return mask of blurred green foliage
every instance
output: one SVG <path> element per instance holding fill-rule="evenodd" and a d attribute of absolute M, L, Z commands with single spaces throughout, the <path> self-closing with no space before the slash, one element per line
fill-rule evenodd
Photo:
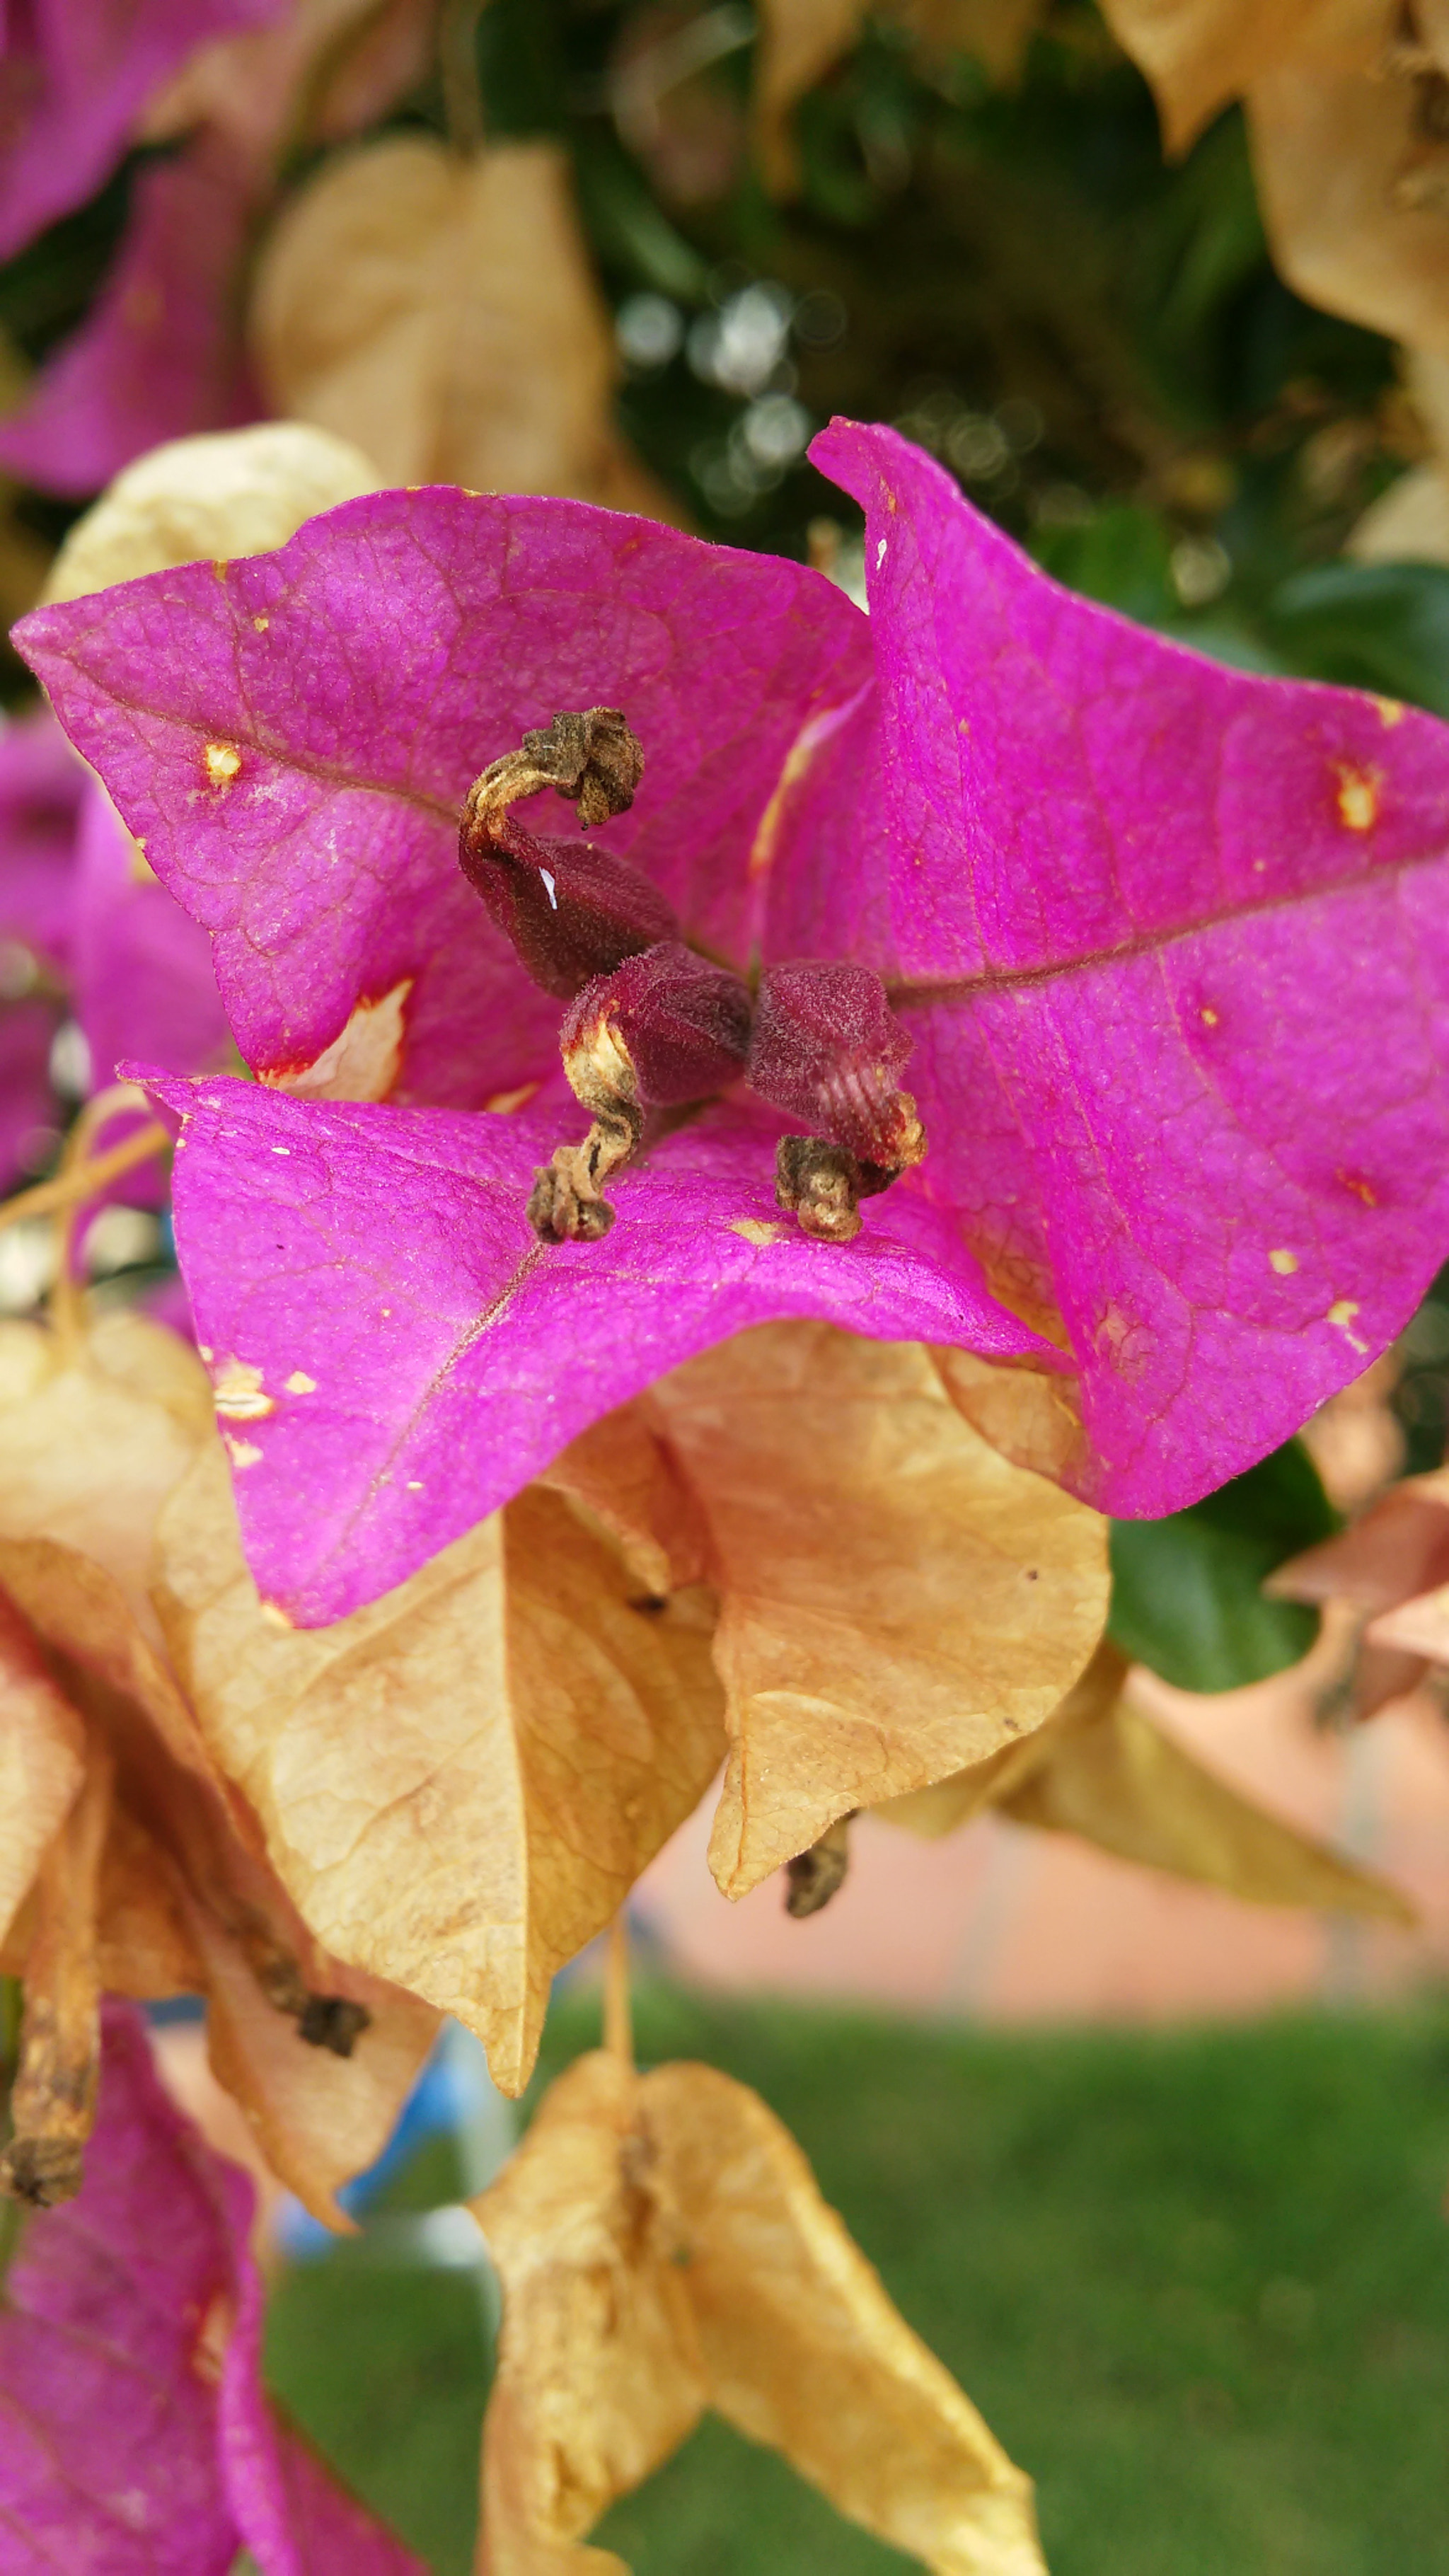
<path fill-rule="evenodd" d="M 1123 1651 L 1181 1689 L 1215 1693 L 1259 1680 L 1298 1661 L 1317 1636 L 1318 1612 L 1297 1603 L 1265 1599 L 1259 1586 L 1285 1560 L 1328 1537 L 1340 1524 L 1302 1443 L 1293 1440 L 1189 1509 L 1153 1522 L 1113 1522 L 1109 1541 L 1113 1582 L 1109 1632 Z"/>
<path fill-rule="evenodd" d="M 1396 2576 L 1442 2568 L 1449 2517 L 1449 2279 L 1440 2202 L 1449 2161 L 1449 2023 L 1442 2003 L 1394 2015 L 1285 2016 L 1243 2028 L 1166 2033 L 955 2033 L 782 2005 L 733 2008 L 653 1987 L 637 2006 L 641 2057 L 702 2056 L 755 2086 L 787 2122 L 907 2317 L 959 2377 L 1008 2448 L 1035 2476 L 1052 2576 Z M 479 2421 L 487 2374 L 476 2293 L 458 2273 L 384 2274 L 346 2245 L 320 2264 L 284 2276 L 270 2312 L 271 2381 L 356 2486 L 393 2519 L 439 2576 L 468 2576 Z M 835 2517 L 784 2465 L 712 2421 L 598 2533 L 641 2576 L 880 2576 L 907 2563 Z M 553 2008 L 540 2083 L 597 2033 L 597 2003 L 574 1993 Z"/>

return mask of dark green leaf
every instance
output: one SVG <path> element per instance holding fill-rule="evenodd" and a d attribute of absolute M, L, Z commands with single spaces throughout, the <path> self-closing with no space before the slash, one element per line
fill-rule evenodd
<path fill-rule="evenodd" d="M 1206 1693 L 1227 1690 L 1261 1679 L 1300 1660 L 1317 1635 L 1317 1613 L 1300 1605 L 1264 1599 L 1260 1588 L 1266 1576 L 1289 1557 L 1331 1535 L 1338 1522 L 1311 1461 L 1299 1443 L 1294 1440 L 1186 1511 L 1152 1522 L 1114 1522 L 1111 1533 L 1113 1588 L 1109 1632 L 1123 1651 L 1178 1687 Z"/>

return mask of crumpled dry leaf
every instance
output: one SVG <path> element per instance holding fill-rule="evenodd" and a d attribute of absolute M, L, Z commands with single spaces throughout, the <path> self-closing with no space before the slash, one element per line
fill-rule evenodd
<path fill-rule="evenodd" d="M 1170 149 L 1182 149 L 1231 96 L 1245 100 L 1264 219 L 1275 258 L 1287 281 L 1309 300 L 1418 347 L 1449 356 L 1449 150 L 1442 111 L 1449 64 L 1449 15 L 1438 0 L 1285 0 L 1266 10 L 1249 0 L 1104 0 L 1108 22 L 1154 83 Z"/>
<path fill-rule="evenodd" d="M 721 1612 L 715 1652 L 728 1695 L 731 1756 L 711 1842 L 711 1868 L 725 1893 L 736 1897 L 811 1843 L 842 1814 L 934 1781 L 1039 1726 L 1081 1669 L 1100 1637 L 1107 1609 L 1106 1524 L 1094 1511 L 1002 1458 L 949 1403 L 929 1353 L 914 1344 L 868 1342 L 826 1325 L 798 1322 L 760 1327 L 692 1361 L 656 1386 L 647 1401 L 694 1487 L 709 1527 Z"/>
<path fill-rule="evenodd" d="M 52 1985 L 45 1924 L 54 1911 L 36 1854 L 44 1820 L 76 1768 L 115 1763 L 116 1793 L 100 1856 L 99 1889 L 77 1883 L 77 1903 L 91 1923 L 100 1982 L 136 1994 L 209 1991 L 212 2062 L 254 2127 L 275 2170 L 319 2216 L 337 2224 L 334 2189 L 380 2151 L 437 2026 L 433 2010 L 325 1956 L 260 1855 L 250 1817 L 212 1761 L 171 1665 L 146 1591 L 157 1515 L 198 1454 L 217 1454 L 209 1384 L 196 1356 L 181 1340 L 131 1313 L 118 1313 L 73 1343 L 25 1323 L 0 1327 L 0 1696 L 42 1741 L 20 1799 L 0 1815 L 0 1888 L 17 1900 L 2 1956 L 5 1969 L 27 1975 L 39 2009 Z"/>
<path fill-rule="evenodd" d="M 871 9 L 871 0 L 761 0 L 758 15 L 761 32 L 755 97 L 758 149 L 769 185 L 781 192 L 798 181 L 798 158 L 788 120 L 797 99 L 822 78 L 858 40 Z M 1045 9 L 1046 0 L 882 0 L 882 13 L 904 23 L 923 50 L 935 54 L 963 53 L 974 58 L 995 82 L 1006 83 L 1015 77 L 1032 30 Z"/>
<path fill-rule="evenodd" d="M 1372 69 L 1385 47 L 1388 13 L 1381 0 L 1275 0 L 1269 8 L 1254 0 L 1102 0 L 1103 13 L 1116 36 L 1147 76 L 1157 97 L 1167 150 L 1180 153 L 1225 104 L 1284 63 L 1306 56 L 1358 72 Z"/>
<path fill-rule="evenodd" d="M 127 467 L 69 533 L 56 556 L 43 594 L 47 602 L 69 601 L 141 575 L 191 562 L 259 553 L 281 546 L 305 520 L 354 496 L 382 488 L 377 474 L 361 450 L 328 431 L 300 421 L 279 420 L 248 428 L 168 441 Z"/>
<path fill-rule="evenodd" d="M 392 485 L 450 482 L 475 490 L 567 494 L 658 514 L 666 505 L 626 453 L 610 419 L 615 347 L 572 204 L 565 154 L 549 140 L 498 143 L 469 161 L 418 134 L 396 134 L 335 158 L 303 189 L 275 227 L 259 263 L 250 324 L 256 363 L 275 408 L 356 441 Z"/>
<path fill-rule="evenodd" d="M 683 2273 L 672 2261 L 674 2238 L 649 2189 L 648 2149 L 639 2131 L 639 2080 L 619 2059 L 596 2051 L 576 2061 L 545 2095 L 522 2147 L 474 2208 L 506 2290 L 499 2362 L 484 2432 L 484 2520 L 478 2564 L 485 2576 L 537 2576 L 577 2568 L 628 2576 L 610 2554 L 573 2546 L 617 2497 L 641 2483 L 684 2439 L 704 2411 L 708 2396 Z"/>
<path fill-rule="evenodd" d="M 1354 1711 L 1363 1716 L 1414 1687 L 1431 1664 L 1449 1663 L 1449 1467 L 1393 1484 L 1364 1515 L 1340 1534 L 1279 1567 L 1266 1587 L 1286 1598 L 1311 1602 L 1344 1601 L 1365 1617 L 1353 1680 Z"/>
<path fill-rule="evenodd" d="M 943 2576 L 1043 2576 L 1028 2481 L 1009 2461 L 960 2390 L 894 2309 L 879 2279 L 821 2196 L 802 2153 L 758 2096 L 706 2065 L 668 2064 L 639 2079 L 621 2061 L 598 2053 L 577 2061 L 550 2091 L 522 2148 L 475 2210 L 503 2277 L 506 2310 L 486 2433 L 481 2576 L 628 2576 L 616 2558 L 575 2545 L 611 2500 L 637 2484 L 685 2435 L 706 2405 L 784 2456 L 846 2515 Z"/>
<path fill-rule="evenodd" d="M 328 1951 L 452 2011 L 480 2034 L 499 2086 L 517 2093 L 531 2072 L 552 1975 L 610 1920 L 647 1861 L 704 1794 L 724 1751 L 720 1693 L 708 1653 L 712 1605 L 702 1592 L 644 1593 L 617 1546 L 584 1524 L 561 1495 L 535 1488 L 433 1559 L 398 1590 L 327 1629 L 292 1632 L 267 1620 L 241 1555 L 230 1488 L 220 1453 L 209 1451 L 179 1490 L 159 1524 L 156 1593 L 172 1655 L 216 1763 L 245 1793 L 280 1878 Z"/>
<path fill-rule="evenodd" d="M 1105 1642 L 1079 1682 L 1035 1736 L 932 1788 L 882 1805 L 878 1813 L 928 1838 L 936 1838 L 989 1807 L 1025 1824 L 1077 1834 L 1115 1855 L 1261 1903 L 1296 1905 L 1413 1923 L 1414 1911 L 1390 1884 L 1258 1806 L 1203 1764 L 1126 1694 L 1127 1665 L 1116 1648 Z"/>

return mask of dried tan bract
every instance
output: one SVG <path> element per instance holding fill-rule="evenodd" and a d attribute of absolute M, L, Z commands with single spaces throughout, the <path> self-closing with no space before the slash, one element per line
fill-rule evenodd
<path fill-rule="evenodd" d="M 722 1697 L 708 1653 L 712 1604 L 703 1593 L 643 1591 L 621 1551 L 555 1493 L 535 1488 L 427 1564 L 400 1589 L 327 1629 L 290 1632 L 268 1622 L 243 1561 L 224 1461 L 208 1450 L 161 1519 L 156 1594 L 172 1656 L 216 1764 L 243 1789 L 276 1869 L 309 1924 L 334 1954 L 454 2012 L 482 2036 L 497 2083 L 515 2093 L 529 2077 L 553 1974 L 612 1917 L 643 1867 L 703 1795 L 723 1756 Z"/>
<path fill-rule="evenodd" d="M 1274 0 L 1266 7 L 1258 0 L 1102 0 L 1103 14 L 1124 48 L 1135 58 L 1154 87 L 1169 151 L 1183 151 L 1219 110 L 1283 64 L 1302 58 L 1352 71 L 1371 70 L 1382 47 L 1389 11 L 1385 0 Z"/>
<path fill-rule="evenodd" d="M 302 422 L 276 421 L 241 430 L 198 435 L 164 443 L 125 468 L 64 539 L 44 589 L 46 601 L 67 601 L 142 575 L 191 562 L 259 553 L 280 546 L 312 515 L 380 486 L 379 477 L 363 453 L 343 439 Z"/>
<path fill-rule="evenodd" d="M 357 442 L 389 483 L 453 482 L 474 490 L 565 494 L 643 510 L 664 504 L 620 443 L 611 415 L 615 344 L 574 210 L 565 154 L 548 140 L 500 143 L 469 159 L 419 135 L 393 135 L 332 160 L 284 212 L 264 249 L 256 279 L 251 330 L 257 365 L 275 408 Z"/>
<path fill-rule="evenodd" d="M 1368 1717 L 1389 1700 L 1413 1689 L 1433 1664 L 1449 1664 L 1449 1469 L 1442 1469 L 1392 1485 L 1361 1518 L 1342 1532 L 1277 1569 L 1265 1588 L 1278 1596 L 1317 1604 L 1336 1600 L 1348 1604 L 1363 1620 L 1351 1684 L 1355 1714 Z"/>
<path fill-rule="evenodd" d="M 1020 1822 L 1079 1835 L 1116 1856 L 1224 1890 L 1244 1900 L 1374 1916 L 1404 1924 L 1414 1922 L 1413 1910 L 1391 1885 L 1258 1806 L 1206 1766 L 1127 1695 L 1127 1666 L 1115 1647 L 1104 1643 L 1078 1685 L 1032 1738 L 929 1790 L 882 1806 L 887 1819 L 933 1839 L 990 1807 Z"/>
<path fill-rule="evenodd" d="M 1247 0 L 1104 0 L 1108 22 L 1154 83 L 1170 148 L 1181 149 L 1231 97 L 1245 101 L 1264 218 L 1276 262 L 1289 282 L 1310 300 L 1424 350 L 1449 357 L 1449 14 L 1441 0 L 1279 0 L 1267 9 Z"/>
<path fill-rule="evenodd" d="M 481 2576 L 620 2570 L 617 2559 L 576 2546 L 608 2504 L 659 2465 L 708 2406 L 785 2457 L 847 2516 L 943 2576 L 1043 2576 L 1028 2480 L 1010 2462 L 966 2397 L 895 2310 L 878 2277 L 825 2202 L 798 2147 L 758 2096 L 709 2066 L 674 2063 L 639 2078 L 615 2057 L 582 2058 L 550 2091 L 520 2152 L 475 2209 L 503 2278 L 506 2301 L 499 2370 L 485 2431 Z"/>
<path fill-rule="evenodd" d="M 5 1762 L 18 1794 L 0 1816 L 3 1965 L 27 1978 L 24 2053 L 36 2141 L 60 2135 L 42 2113 L 57 2014 L 72 2057 L 94 2028 L 83 1998 L 96 1982 L 139 1995 L 209 1991 L 212 2063 L 251 2121 L 275 2170 L 318 2214 L 335 2220 L 334 2189 L 380 2150 L 437 2024 L 432 2010 L 328 1959 L 266 1865 L 248 1811 L 212 1761 L 169 1659 L 147 1590 L 157 1514 L 200 1452 L 219 1454 L 204 1371 L 177 1337 L 131 1315 L 115 1315 L 73 1342 L 23 1323 L 0 1327 L 0 1699 L 8 1719 Z M 79 1842 L 70 1826 L 103 1772 L 109 1785 L 93 1838 Z"/>
<path fill-rule="evenodd" d="M 731 1754 L 711 1845 L 711 1868 L 727 1895 L 740 1895 L 851 1810 L 928 1785 L 1037 1728 L 1079 1673 L 1099 1640 L 1107 1609 L 1106 1524 L 1098 1513 L 1000 1456 L 950 1404 L 930 1354 L 916 1345 L 867 1342 L 825 1325 L 789 1323 L 759 1328 L 691 1362 L 654 1389 L 649 1403 L 697 1496 L 710 1534 L 711 1574 L 722 1599 L 715 1654 L 727 1690 Z"/>

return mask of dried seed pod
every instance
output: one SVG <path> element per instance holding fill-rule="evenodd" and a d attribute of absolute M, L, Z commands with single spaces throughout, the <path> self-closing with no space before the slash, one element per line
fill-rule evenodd
<path fill-rule="evenodd" d="M 510 812 L 512 805 L 549 787 L 575 807 L 586 826 L 627 811 L 643 771 L 643 753 L 620 711 L 602 708 L 556 715 L 550 728 L 526 732 L 520 749 L 492 763 L 475 782 L 464 805 L 460 829 L 460 866 L 537 986 L 560 999 L 572 999 L 591 981 L 661 940 L 677 936 L 679 925 L 670 904 L 630 861 L 579 839 L 544 842 L 527 831 Z"/>
<path fill-rule="evenodd" d="M 859 1231 L 858 1203 L 923 1158 L 927 1142 L 911 1095 L 896 1084 L 913 1044 L 893 1013 L 879 978 L 868 968 L 846 963 L 796 963 L 766 969 L 756 1001 L 746 1074 L 753 1089 L 810 1128 L 809 1136 L 782 1138 L 777 1155 L 776 1200 L 795 1213 L 805 1231 L 826 1240 L 847 1241 Z"/>
<path fill-rule="evenodd" d="M 643 1135 L 643 1110 L 709 1097 L 743 1071 L 750 1031 L 750 995 L 737 977 L 697 956 L 677 941 L 665 941 L 625 961 L 613 974 L 592 980 L 564 1017 L 560 1048 L 570 1085 L 595 1122 L 581 1147 L 561 1147 L 537 1177 L 529 1205 L 529 1221 L 545 1240 L 598 1239 L 612 1223 L 612 1212 L 602 1194 L 605 1182 L 634 1156 Z"/>

